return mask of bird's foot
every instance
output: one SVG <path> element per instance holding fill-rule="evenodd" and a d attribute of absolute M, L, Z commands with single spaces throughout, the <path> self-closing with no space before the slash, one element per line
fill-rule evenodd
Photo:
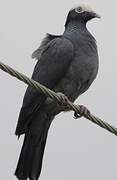
<path fill-rule="evenodd" d="M 75 112 L 74 115 L 74 119 L 77 119 L 83 116 L 87 116 L 91 114 L 90 112 L 85 106 L 81 105 L 79 106 L 80 108 L 80 113 Z"/>
<path fill-rule="evenodd" d="M 66 111 L 64 110 L 68 109 L 69 106 L 68 105 L 69 100 L 67 96 L 60 92 L 58 92 L 57 95 L 59 96 L 60 100 L 60 102 L 57 102 L 57 106 L 58 105 L 60 110 L 62 111 Z"/>

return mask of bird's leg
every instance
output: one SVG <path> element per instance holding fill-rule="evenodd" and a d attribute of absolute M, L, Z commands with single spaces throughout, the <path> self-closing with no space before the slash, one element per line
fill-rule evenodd
<path fill-rule="evenodd" d="M 68 111 L 69 109 L 69 105 L 68 104 L 69 100 L 67 96 L 60 92 L 57 92 L 58 97 L 59 95 L 60 101 L 61 102 L 57 102 L 57 106 L 59 106 L 59 110 L 64 111 Z"/>
<path fill-rule="evenodd" d="M 79 118 L 83 116 L 87 116 L 90 115 L 90 111 L 84 106 L 82 105 L 78 106 L 80 107 L 80 113 L 79 115 L 76 111 L 74 114 L 74 118 L 76 119 Z"/>

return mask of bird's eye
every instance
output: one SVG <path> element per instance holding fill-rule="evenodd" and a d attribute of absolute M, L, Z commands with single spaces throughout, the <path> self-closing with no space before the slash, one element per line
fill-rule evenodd
<path fill-rule="evenodd" d="M 74 10 L 78 13 L 82 13 L 83 12 L 83 8 L 82 7 L 78 7 Z"/>

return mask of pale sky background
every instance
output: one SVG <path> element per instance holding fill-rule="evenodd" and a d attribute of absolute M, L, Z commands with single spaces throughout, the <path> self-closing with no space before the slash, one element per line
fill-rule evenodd
<path fill-rule="evenodd" d="M 114 135 L 83 118 L 76 120 L 73 119 L 73 112 L 57 116 L 50 129 L 45 151 L 42 172 L 39 180 L 100 180 L 117 180 L 117 137 Z M 0 60 L 21 72 L 25 73 L 26 75 L 31 76 L 36 61 L 31 59 L 31 53 L 38 47 L 41 40 L 46 32 L 57 34 L 61 34 L 64 29 L 64 23 L 68 12 L 71 7 L 85 1 L 67 0 L 9 0 L 0 0 Z M 86 93 L 79 98 L 76 103 L 86 105 L 94 115 L 98 116 L 108 122 L 117 127 L 117 107 L 116 103 L 117 95 L 117 22 L 117 0 L 106 1 L 98 0 L 87 0 L 87 3 L 97 11 L 102 16 L 102 20 L 92 20 L 88 25 L 88 27 L 97 40 L 100 60 L 100 67 L 97 79 Z M 22 144 L 23 137 L 18 141 L 14 134 L 16 125 L 25 90 L 27 86 L 23 83 L 12 77 L 0 70 L 0 122 L 0 179 L 9 180 L 16 180 L 14 173 Z"/>

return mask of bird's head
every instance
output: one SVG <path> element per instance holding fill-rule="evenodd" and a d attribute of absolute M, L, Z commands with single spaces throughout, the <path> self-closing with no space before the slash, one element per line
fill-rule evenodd
<path fill-rule="evenodd" d="M 71 9 L 68 14 L 66 22 L 65 26 L 66 24 L 67 26 L 68 22 L 73 21 L 79 21 L 85 23 L 86 23 L 90 20 L 94 18 L 101 18 L 100 16 L 87 5 L 81 5 L 77 6 Z"/>

